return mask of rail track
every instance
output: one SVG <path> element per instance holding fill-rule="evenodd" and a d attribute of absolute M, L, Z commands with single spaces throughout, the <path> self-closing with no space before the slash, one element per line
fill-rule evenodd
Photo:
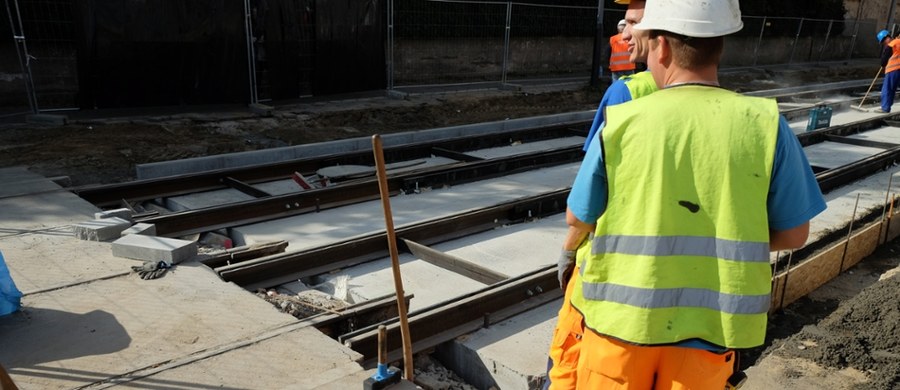
<path fill-rule="evenodd" d="M 342 206 L 358 204 L 379 198 L 375 176 L 360 175 L 312 180 L 327 185 L 280 194 L 263 191 L 258 184 L 295 177 L 314 178 L 325 167 L 374 165 L 370 150 L 341 154 L 108 185 L 77 187 L 71 191 L 101 208 L 129 207 L 136 211 L 136 222 L 155 223 L 158 235 L 174 237 L 219 230 L 276 219 L 329 211 L 340 214 Z M 563 188 L 518 198 L 488 206 L 406 224 L 396 230 L 399 246 L 405 253 L 482 283 L 486 286 L 410 312 L 409 318 L 414 350 L 421 351 L 561 297 L 554 267 L 547 265 L 511 277 L 483 265 L 433 249 L 433 245 L 556 215 L 564 211 L 568 188 Z M 413 165 L 388 172 L 390 193 L 428 197 L 426 189 L 458 186 L 546 168 L 578 164 L 583 155 L 580 147 L 590 122 L 577 122 L 545 127 L 457 137 L 385 148 L 385 161 L 396 164 L 439 158 L 440 162 Z M 389 251 L 383 227 L 369 233 L 289 252 L 262 251 L 254 255 L 215 257 L 204 262 L 225 280 L 255 290 L 324 274 L 385 258 Z M 827 143 L 863 148 L 839 166 L 812 165 L 823 194 L 847 186 L 865 177 L 888 169 L 900 162 L 900 143 L 867 136 L 887 127 L 900 127 L 899 114 L 869 114 L 864 118 L 798 134 L 801 144 L 808 148 Z M 305 320 L 364 355 L 370 364 L 376 355 L 377 323 L 388 324 L 389 358 L 400 358 L 400 338 L 395 316 L 390 316 L 391 299 L 383 298 L 356 305 L 338 313 L 326 312 Z M 824 105 L 834 107 L 836 119 L 859 101 L 870 81 L 868 80 L 747 93 L 774 98 L 782 104 L 782 112 L 789 120 L 806 118 L 811 110 Z M 173 212 L 162 207 L 161 199 L 224 189 L 237 190 L 253 199 L 190 210 Z M 773 263 L 774 270 L 785 269 L 783 261 L 798 261 L 843 235 L 837 230 L 786 259 L 780 256 Z M 497 157 L 485 156 L 484 149 L 505 148 L 509 150 Z M 873 220 L 875 213 L 859 216 L 859 220 Z"/>

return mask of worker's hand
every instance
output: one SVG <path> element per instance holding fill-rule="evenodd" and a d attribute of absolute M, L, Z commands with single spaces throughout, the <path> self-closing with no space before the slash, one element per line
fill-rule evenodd
<path fill-rule="evenodd" d="M 156 279 L 162 277 L 172 266 L 164 261 L 160 261 L 156 262 L 152 261 L 146 261 L 140 266 L 132 266 L 131 268 L 144 280 Z"/>
<path fill-rule="evenodd" d="M 558 278 L 561 289 L 565 291 L 569 280 L 571 277 L 575 267 L 575 263 L 576 251 L 572 250 L 562 250 L 557 266 Z"/>

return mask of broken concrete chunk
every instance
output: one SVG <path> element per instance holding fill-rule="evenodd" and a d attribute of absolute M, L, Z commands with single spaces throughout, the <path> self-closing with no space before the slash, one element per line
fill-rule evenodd
<path fill-rule="evenodd" d="M 120 233 L 123 236 L 131 234 L 135 234 L 151 236 L 156 236 L 156 231 L 155 224 L 138 223 Z"/>
<path fill-rule="evenodd" d="M 115 217 L 121 218 L 133 222 L 133 218 L 131 210 L 124 208 L 119 208 L 121 209 L 107 210 L 103 211 L 94 213 L 94 219 L 103 219 Z"/>
<path fill-rule="evenodd" d="M 83 222 L 74 225 L 74 236 L 79 239 L 93 241 L 105 241 L 114 239 L 120 237 L 122 232 L 131 226 L 131 221 L 116 217 L 111 218 L 99 219 Z"/>
<path fill-rule="evenodd" d="M 197 252 L 197 243 L 193 241 L 182 240 L 169 238 L 131 234 L 122 237 L 112 243 L 112 254 L 117 257 L 151 261 L 164 261 L 170 264 L 176 264 L 196 256 Z"/>

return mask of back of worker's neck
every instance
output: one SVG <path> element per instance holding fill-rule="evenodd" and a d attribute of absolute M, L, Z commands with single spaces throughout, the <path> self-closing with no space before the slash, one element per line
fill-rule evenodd
<path fill-rule="evenodd" d="M 717 71 L 717 67 L 709 67 L 693 70 L 675 67 L 670 67 L 665 69 L 665 73 L 661 87 L 664 88 L 682 85 L 696 85 L 719 86 Z"/>

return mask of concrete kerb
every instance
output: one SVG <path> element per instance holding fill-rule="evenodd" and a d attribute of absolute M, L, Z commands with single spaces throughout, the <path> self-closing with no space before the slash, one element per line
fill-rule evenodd
<path fill-rule="evenodd" d="M 136 174 L 138 179 L 147 179 L 246 166 L 261 165 L 295 159 L 317 157 L 332 154 L 371 150 L 371 141 L 369 136 L 349 139 L 302 145 L 195 158 L 136 165 Z M 385 147 L 470 135 L 478 135 L 502 131 L 519 130 L 543 126 L 591 121 L 595 113 L 593 110 L 537 117 L 525 118 L 416 131 L 403 133 L 387 134 L 382 137 Z"/>

